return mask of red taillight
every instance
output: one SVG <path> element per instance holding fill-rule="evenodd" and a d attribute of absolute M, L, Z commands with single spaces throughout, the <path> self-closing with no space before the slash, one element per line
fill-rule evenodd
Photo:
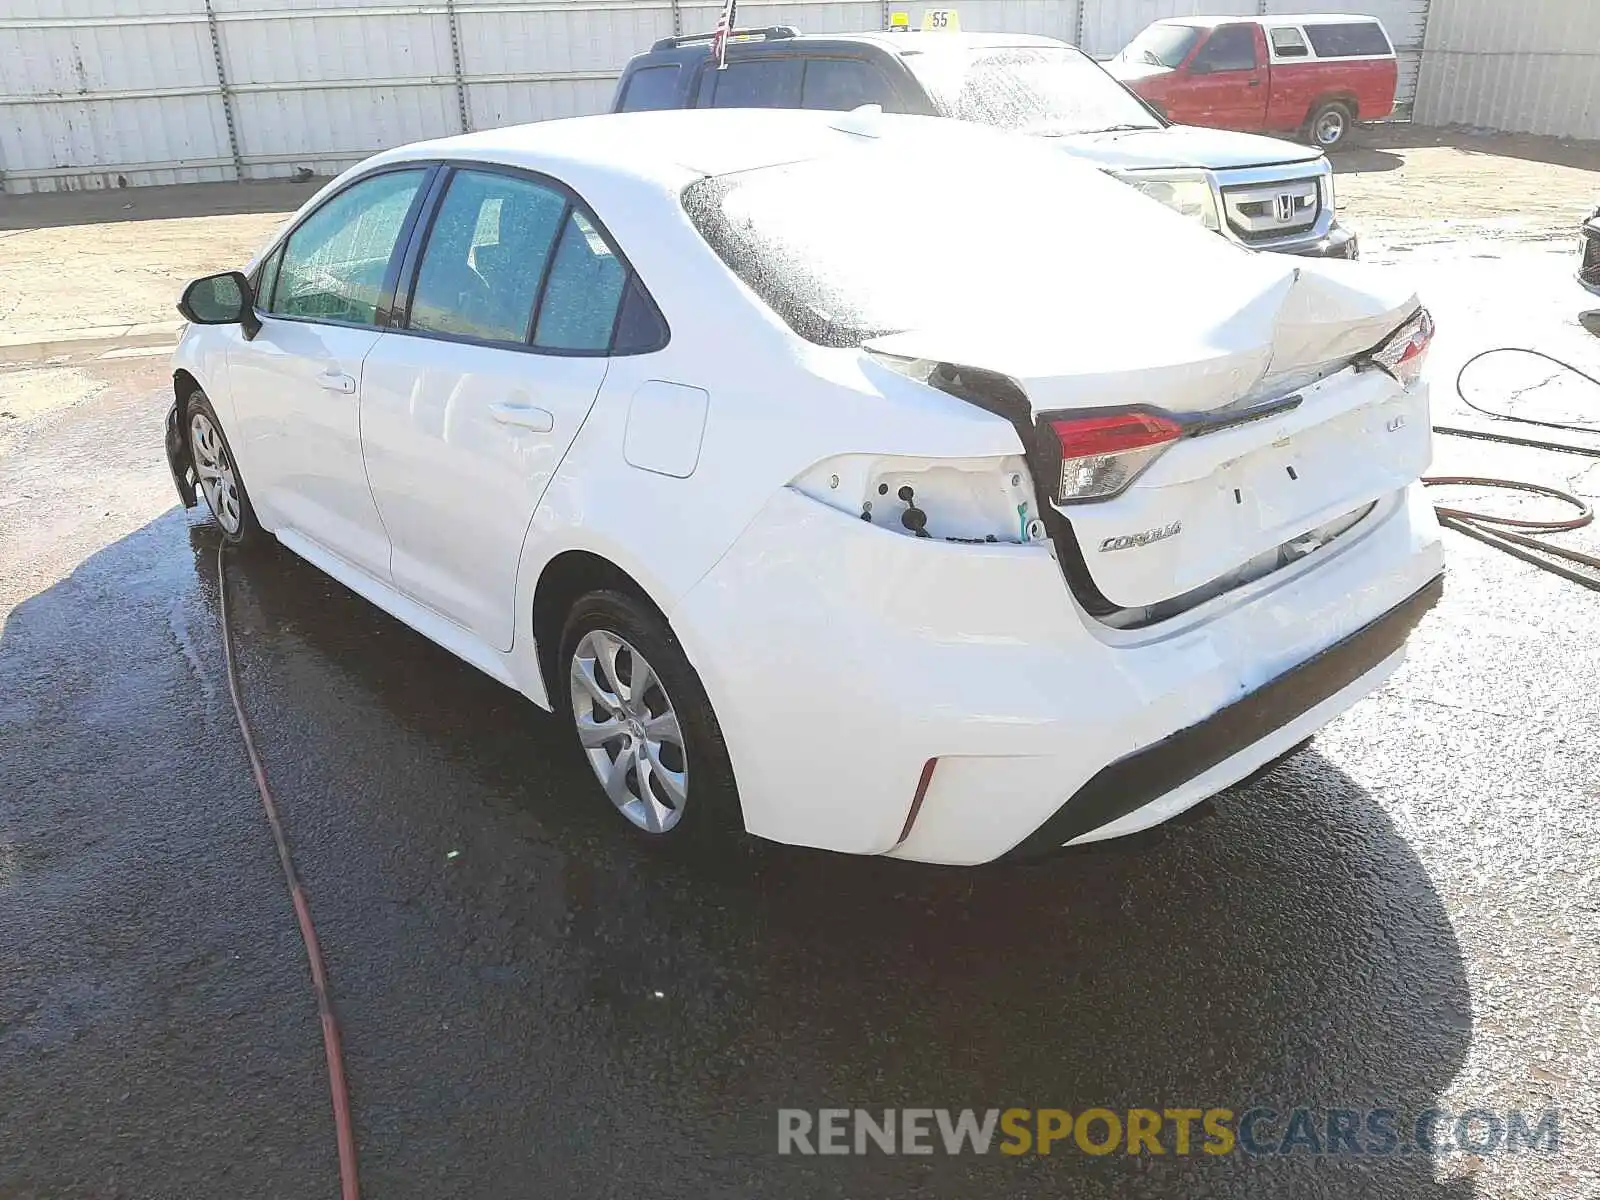
<path fill-rule="evenodd" d="M 1111 414 L 1053 418 L 1048 422 L 1059 443 L 1062 462 L 1058 498 L 1062 501 L 1109 498 L 1123 490 L 1161 453 L 1184 434 L 1181 426 L 1169 417 L 1151 411 L 1139 410 Z"/>
<path fill-rule="evenodd" d="M 1408 389 L 1420 378 L 1425 358 L 1435 331 L 1434 323 L 1428 311 L 1421 308 L 1377 350 L 1370 357 L 1371 363 L 1378 366 Z"/>

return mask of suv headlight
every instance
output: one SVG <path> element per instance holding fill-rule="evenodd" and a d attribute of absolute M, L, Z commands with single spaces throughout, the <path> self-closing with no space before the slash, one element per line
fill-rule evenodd
<path fill-rule="evenodd" d="M 1210 230 L 1220 230 L 1220 221 L 1213 188 L 1208 176 L 1201 172 L 1141 173 L 1119 174 L 1117 178 L 1176 211 L 1199 221 Z"/>

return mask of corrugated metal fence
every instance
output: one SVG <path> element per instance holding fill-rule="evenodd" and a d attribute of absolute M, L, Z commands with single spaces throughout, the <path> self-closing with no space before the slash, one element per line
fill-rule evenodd
<path fill-rule="evenodd" d="M 385 146 L 472 129 L 602 111 L 626 59 L 660 37 L 713 27 L 721 0 L 8 0 L 0 17 L 0 186 L 12 192 L 257 178 L 301 173 L 330 174 Z M 1152 19 L 1201 11 L 1244 14 L 1315 10 L 1326 0 L 953 0 L 965 29 L 1047 34 L 1108 57 Z M 877 0 L 740 0 L 741 25 L 791 24 L 811 33 L 884 28 L 892 8 L 919 18 L 923 6 Z M 1337 7 L 1382 16 L 1403 56 L 1402 102 L 1410 99 L 1429 0 L 1366 0 Z"/>
<path fill-rule="evenodd" d="M 1511 131 L 1600 140 L 1600 4 L 1593 0 L 1523 0 L 1511 5 L 1502 0 L 1433 0 L 1434 16 L 1428 31 L 1423 93 L 1417 103 L 1417 118 L 1432 124 L 1457 124 Z"/>

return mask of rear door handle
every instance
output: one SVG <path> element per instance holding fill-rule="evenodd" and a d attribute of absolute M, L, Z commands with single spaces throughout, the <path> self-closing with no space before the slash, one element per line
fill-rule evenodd
<path fill-rule="evenodd" d="M 344 394 L 353 394 L 356 389 L 356 380 L 351 376 L 330 368 L 317 376 L 317 382 L 322 388 Z"/>
<path fill-rule="evenodd" d="M 502 424 L 519 426 L 537 432 L 552 432 L 554 423 L 553 414 L 547 410 L 532 406 L 497 402 L 489 404 L 490 411 L 495 420 Z"/>

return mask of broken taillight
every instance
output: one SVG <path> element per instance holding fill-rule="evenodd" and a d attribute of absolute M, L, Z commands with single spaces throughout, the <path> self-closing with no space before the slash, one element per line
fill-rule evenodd
<path fill-rule="evenodd" d="M 1380 368 L 1406 388 L 1412 387 L 1420 377 L 1435 328 L 1431 315 L 1425 308 L 1419 308 L 1416 313 L 1403 324 L 1376 350 L 1367 357 L 1366 363 Z"/>
<path fill-rule="evenodd" d="M 1169 417 L 1149 410 L 1129 410 L 1117 413 L 1048 418 L 1048 424 L 1059 443 L 1061 459 L 1057 500 L 1064 502 L 1104 499 L 1119 494 L 1184 433 L 1180 425 Z"/>

